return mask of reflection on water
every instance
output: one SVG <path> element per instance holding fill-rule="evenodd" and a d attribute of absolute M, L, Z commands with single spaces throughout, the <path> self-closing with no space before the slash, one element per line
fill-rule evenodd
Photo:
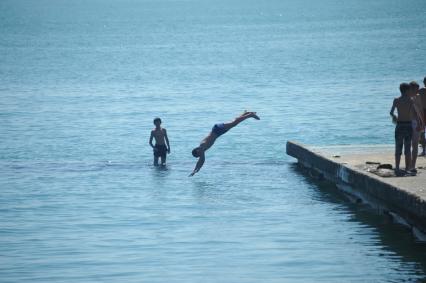
<path fill-rule="evenodd" d="M 387 215 L 379 214 L 377 210 L 366 204 L 362 203 L 357 203 L 351 202 L 349 198 L 342 192 L 337 189 L 334 184 L 327 181 L 318 181 L 307 175 L 307 171 L 299 166 L 296 162 L 290 166 L 293 171 L 300 175 L 304 176 L 306 182 L 312 185 L 314 189 L 318 189 L 320 192 L 315 199 L 329 203 L 334 203 L 340 206 L 339 210 L 349 214 L 352 221 L 362 223 L 363 229 L 372 229 L 377 231 L 377 240 L 382 247 L 379 256 L 387 256 L 397 261 L 401 260 L 408 263 L 416 265 L 422 270 L 426 270 L 426 243 L 417 241 L 408 228 L 392 222 Z"/>

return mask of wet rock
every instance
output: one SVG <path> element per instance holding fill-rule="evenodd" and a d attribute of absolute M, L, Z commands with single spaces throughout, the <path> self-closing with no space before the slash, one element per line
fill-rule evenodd
<path fill-rule="evenodd" d="M 388 169 L 379 169 L 374 172 L 371 172 L 381 177 L 394 177 L 395 175 L 394 170 Z"/>

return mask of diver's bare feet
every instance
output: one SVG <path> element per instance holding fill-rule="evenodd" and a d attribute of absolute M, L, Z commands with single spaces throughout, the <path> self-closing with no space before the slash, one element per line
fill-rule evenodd
<path fill-rule="evenodd" d="M 251 117 L 257 120 L 261 120 L 260 119 L 257 115 L 256 112 L 250 112 L 250 117 Z"/>
<path fill-rule="evenodd" d="M 243 114 L 239 117 L 251 117 L 257 120 L 261 120 L 260 119 L 256 114 L 256 112 L 252 112 L 250 111 L 244 110 Z"/>

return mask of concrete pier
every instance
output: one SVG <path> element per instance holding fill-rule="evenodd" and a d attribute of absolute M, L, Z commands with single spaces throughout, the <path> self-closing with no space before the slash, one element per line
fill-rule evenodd
<path fill-rule="evenodd" d="M 392 146 L 364 146 L 318 147 L 307 146 L 289 141 L 286 146 L 287 154 L 297 159 L 299 164 L 310 170 L 319 178 L 324 178 L 336 184 L 337 188 L 352 196 L 359 202 L 366 202 L 379 209 L 384 213 L 392 216 L 394 220 L 410 228 L 414 235 L 421 240 L 426 240 L 426 157 L 419 157 L 417 162 L 418 172 L 417 176 L 395 177 L 392 170 L 387 169 L 385 164 L 394 165 L 394 155 Z M 404 156 L 400 165 L 404 165 Z M 380 164 L 385 169 L 378 169 Z"/>

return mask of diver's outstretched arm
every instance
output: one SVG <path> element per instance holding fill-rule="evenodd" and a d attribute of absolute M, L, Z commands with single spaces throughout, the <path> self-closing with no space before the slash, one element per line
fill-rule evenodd
<path fill-rule="evenodd" d="M 195 167 L 193 171 L 189 176 L 190 177 L 191 177 L 197 173 L 202 167 L 205 161 L 205 155 L 203 151 L 200 155 L 199 160 L 197 162 Z"/>

